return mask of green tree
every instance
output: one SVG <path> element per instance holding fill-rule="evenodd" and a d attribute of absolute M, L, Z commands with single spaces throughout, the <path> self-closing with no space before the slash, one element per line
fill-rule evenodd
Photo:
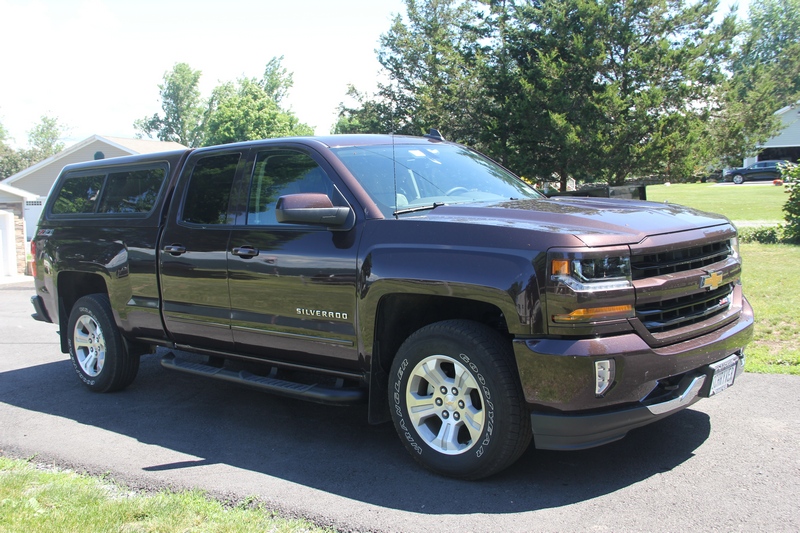
<path fill-rule="evenodd" d="M 733 74 L 718 90 L 717 105 L 709 131 L 724 162 L 734 165 L 741 164 L 741 159 L 756 154 L 759 145 L 777 133 L 780 123 L 773 113 L 784 106 L 795 104 L 800 98 L 800 0 L 753 0 L 750 4 L 749 17 L 743 27 L 742 43 L 732 58 L 731 67 Z"/>
<path fill-rule="evenodd" d="M 260 85 L 269 98 L 273 100 L 276 104 L 280 105 L 293 85 L 293 73 L 288 72 L 282 65 L 284 56 L 274 57 L 267 63 Z"/>
<path fill-rule="evenodd" d="M 35 125 L 28 133 L 28 147 L 15 150 L 7 144 L 8 133 L 0 124 L 0 179 L 4 179 L 54 155 L 63 150 L 64 145 L 61 139 L 66 129 L 56 117 L 42 116 L 39 123 Z"/>
<path fill-rule="evenodd" d="M 155 114 L 151 117 L 135 121 L 134 127 L 142 133 L 150 137 L 154 136 L 162 141 L 174 141 L 190 147 L 202 146 L 204 138 L 204 120 L 207 108 L 199 89 L 199 82 L 201 75 L 201 71 L 192 69 L 187 63 L 176 63 L 172 70 L 164 74 L 163 83 L 159 85 L 162 114 Z"/>
<path fill-rule="evenodd" d="M 313 135 L 313 130 L 310 126 L 300 123 L 296 116 L 291 112 L 281 109 L 261 80 L 242 78 L 236 84 L 228 83 L 217 87 L 211 97 L 207 119 L 205 136 L 207 144 L 211 145 L 275 137 Z"/>
<path fill-rule="evenodd" d="M 53 117 L 42 116 L 39 123 L 28 133 L 28 142 L 32 157 L 40 161 L 56 154 L 64 149 L 64 143 L 60 141 L 66 128 L 60 124 L 58 119 Z"/>
<path fill-rule="evenodd" d="M 472 77 L 462 52 L 471 34 L 465 30 L 472 17 L 470 2 L 454 0 L 405 0 L 407 21 L 397 14 L 389 31 L 381 37 L 378 59 L 389 77 L 389 83 L 379 84 L 378 93 L 385 109 L 390 109 L 394 132 L 418 135 L 427 132 L 431 128 L 437 128 L 448 137 L 468 142 L 475 128 L 469 121 L 470 110 L 469 106 Z"/>
<path fill-rule="evenodd" d="M 19 155 L 12 147 L 7 144 L 9 137 L 8 133 L 4 126 L 0 123 L 0 181 L 24 169 L 23 162 Z"/>
<path fill-rule="evenodd" d="M 705 105 L 715 87 L 724 77 L 722 61 L 727 57 L 734 27 L 729 16 L 718 26 L 711 25 L 717 1 L 687 5 L 681 0 L 567 0 L 521 2 L 515 13 L 512 39 L 514 56 L 519 66 L 523 89 L 514 123 L 519 145 L 530 146 L 527 164 L 541 177 L 558 176 L 563 190 L 568 176 L 588 180 L 602 180 L 616 186 L 627 178 L 657 174 L 674 178 L 687 175 L 700 162 L 695 146 L 707 114 Z"/>
<path fill-rule="evenodd" d="M 369 133 L 379 134 L 393 132 L 393 119 L 391 106 L 380 100 L 368 97 L 366 93 L 360 93 L 354 86 L 348 85 L 347 96 L 357 103 L 357 107 L 349 107 L 341 102 L 338 109 L 338 119 L 331 133 L 338 134 Z"/>

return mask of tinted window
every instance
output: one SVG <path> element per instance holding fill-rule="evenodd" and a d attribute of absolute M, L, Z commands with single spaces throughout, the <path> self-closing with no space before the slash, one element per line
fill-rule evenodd
<path fill-rule="evenodd" d="M 100 213 L 147 213 L 152 210 L 166 176 L 166 168 L 160 167 L 158 168 L 131 170 L 109 174 L 104 193 L 99 208 Z"/>
<path fill-rule="evenodd" d="M 97 204 L 97 200 L 105 178 L 105 173 L 97 175 L 89 175 L 69 177 L 64 181 L 52 209 L 52 214 L 72 214 L 93 213 Z"/>
<path fill-rule="evenodd" d="M 330 196 L 331 184 L 327 175 L 312 158 L 303 153 L 290 150 L 272 150 L 259 153 L 254 168 L 249 194 L 247 225 L 267 225 L 278 224 L 275 214 L 275 205 L 281 196 L 300 193 L 323 193 Z"/>
<path fill-rule="evenodd" d="M 193 168 L 184 203 L 183 220 L 187 222 L 198 224 L 225 224 L 230 222 L 228 215 L 228 207 L 231 193 L 231 189 L 240 157 L 238 153 L 205 157 L 199 159 Z"/>

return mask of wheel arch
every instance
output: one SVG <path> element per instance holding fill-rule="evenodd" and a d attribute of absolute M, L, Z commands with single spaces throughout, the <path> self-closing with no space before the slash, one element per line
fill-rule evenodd
<path fill-rule="evenodd" d="M 108 287 L 105 279 L 100 274 L 71 271 L 60 272 L 57 278 L 58 303 L 59 311 L 59 323 L 63 326 L 59 328 L 61 348 L 63 353 L 68 353 L 68 321 L 70 313 L 74 305 L 81 297 L 98 293 L 108 295 Z"/>
<path fill-rule="evenodd" d="M 505 314 L 497 305 L 485 301 L 451 296 L 408 293 L 386 294 L 381 298 L 376 309 L 371 347 L 369 401 L 369 423 L 381 423 L 390 419 L 386 394 L 388 383 L 388 372 L 394 358 L 403 342 L 415 332 L 428 325 L 448 320 L 466 320 L 483 324 L 499 332 L 505 336 L 509 336 L 509 329 Z"/>

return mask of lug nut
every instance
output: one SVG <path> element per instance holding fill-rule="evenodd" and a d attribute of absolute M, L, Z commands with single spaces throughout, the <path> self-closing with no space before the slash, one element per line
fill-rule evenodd
<path fill-rule="evenodd" d="M 447 393 L 447 388 L 444 386 L 443 385 L 440 389 L 441 393 L 446 395 Z"/>
<path fill-rule="evenodd" d="M 459 408 L 463 409 L 465 408 L 465 404 L 463 400 L 459 400 L 458 404 Z"/>
<path fill-rule="evenodd" d="M 460 418 L 460 416 L 458 412 L 454 412 L 453 416 L 454 420 L 459 420 Z"/>
<path fill-rule="evenodd" d="M 457 388 L 453 387 L 452 390 L 452 394 L 454 395 L 458 395 L 459 392 Z"/>
<path fill-rule="evenodd" d="M 443 411 L 442 413 L 442 417 L 445 419 L 449 418 L 449 412 L 447 411 Z"/>
<path fill-rule="evenodd" d="M 440 398 L 436 398 L 435 402 L 437 406 L 442 406 L 443 404 L 443 400 Z"/>

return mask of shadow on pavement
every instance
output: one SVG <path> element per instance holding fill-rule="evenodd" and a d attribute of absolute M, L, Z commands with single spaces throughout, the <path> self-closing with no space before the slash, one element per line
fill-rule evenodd
<path fill-rule="evenodd" d="M 536 451 L 532 446 L 517 464 L 495 477 L 479 482 L 462 482 L 439 477 L 418 466 L 407 454 L 390 424 L 371 426 L 366 423 L 366 407 L 330 407 L 277 397 L 211 380 L 169 372 L 159 365 L 160 354 L 143 357 L 139 378 L 125 391 L 113 394 L 95 394 L 82 387 L 68 360 L 0 373 L 0 402 L 68 419 L 200 458 L 196 461 L 148 465 L 146 471 L 165 471 L 218 463 L 269 475 L 369 504 L 424 514 L 512 513 L 564 506 L 608 494 L 674 468 L 689 459 L 710 434 L 709 416 L 689 409 L 649 426 L 631 432 L 625 439 L 599 448 L 574 452 Z"/>

